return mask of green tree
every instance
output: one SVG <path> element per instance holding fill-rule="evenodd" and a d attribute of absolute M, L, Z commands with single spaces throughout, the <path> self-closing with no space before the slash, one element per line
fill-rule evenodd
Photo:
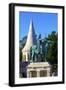
<path fill-rule="evenodd" d="M 58 60 L 58 50 L 57 46 L 58 48 L 57 41 L 58 40 L 57 37 L 58 35 L 57 34 L 54 30 L 49 36 L 48 34 L 48 40 L 50 40 L 52 42 L 51 47 L 49 47 L 47 55 L 47 61 L 53 65 L 59 63 L 57 62 Z"/>
<path fill-rule="evenodd" d="M 58 72 L 57 74 L 58 70 L 58 34 L 54 31 L 49 35 L 48 36 L 47 40 L 52 42 L 51 45 L 48 49 L 48 50 L 46 58 L 48 62 L 52 65 L 52 72 L 54 72 L 57 77 Z"/>

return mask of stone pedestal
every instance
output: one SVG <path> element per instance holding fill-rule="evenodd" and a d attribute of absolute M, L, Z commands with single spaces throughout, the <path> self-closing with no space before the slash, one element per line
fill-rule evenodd
<path fill-rule="evenodd" d="M 28 65 L 27 70 L 27 76 L 28 78 L 35 77 L 47 77 L 51 75 L 51 65 L 47 62 L 39 62 L 37 63 L 32 63 Z M 35 71 L 35 76 L 34 74 Z M 32 74 L 33 74 L 33 75 L 32 76 Z"/>

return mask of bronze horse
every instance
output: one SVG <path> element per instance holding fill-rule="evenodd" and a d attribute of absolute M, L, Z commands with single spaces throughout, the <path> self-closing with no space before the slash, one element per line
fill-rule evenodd
<path fill-rule="evenodd" d="M 37 44 L 32 46 L 30 50 L 30 58 L 31 62 L 41 62 L 46 61 L 46 56 L 48 43 L 45 41 L 47 40 L 41 39 L 41 35 L 39 35 L 37 42 Z"/>

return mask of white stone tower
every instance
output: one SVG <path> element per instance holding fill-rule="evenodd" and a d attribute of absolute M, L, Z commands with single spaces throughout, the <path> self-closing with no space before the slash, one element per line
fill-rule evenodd
<path fill-rule="evenodd" d="M 36 35 L 34 29 L 33 23 L 31 19 L 30 23 L 29 30 L 26 43 L 23 49 L 22 50 L 23 57 L 23 61 L 29 61 L 30 53 L 30 48 L 34 45 L 36 45 L 37 40 L 36 39 Z"/>

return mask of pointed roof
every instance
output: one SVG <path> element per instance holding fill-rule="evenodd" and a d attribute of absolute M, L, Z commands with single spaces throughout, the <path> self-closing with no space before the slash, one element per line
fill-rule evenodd
<path fill-rule="evenodd" d="M 25 45 L 23 49 L 22 50 L 22 51 L 26 51 L 30 50 L 31 46 L 35 45 L 36 43 L 36 34 L 35 33 L 33 23 L 31 18 L 30 23 L 29 30 L 27 40 Z"/>

